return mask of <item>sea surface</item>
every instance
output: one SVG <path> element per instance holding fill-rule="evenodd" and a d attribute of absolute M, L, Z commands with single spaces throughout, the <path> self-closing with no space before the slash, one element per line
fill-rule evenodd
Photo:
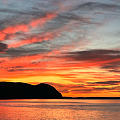
<path fill-rule="evenodd" d="M 95 100 L 91 99 L 92 100 L 84 99 L 24 99 L 20 100 L 18 99 L 16 100 L 0 100 L 0 120 L 120 120 L 120 100 L 98 100 L 100 99 Z"/>

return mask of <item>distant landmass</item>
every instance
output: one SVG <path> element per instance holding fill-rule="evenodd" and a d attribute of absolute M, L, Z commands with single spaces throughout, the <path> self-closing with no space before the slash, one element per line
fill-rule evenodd
<path fill-rule="evenodd" d="M 0 99 L 58 99 L 62 98 L 62 94 L 57 91 L 53 86 L 43 83 L 37 85 L 33 85 L 25 83 L 17 82 L 0 82 Z"/>
<path fill-rule="evenodd" d="M 33 85 L 25 83 L 19 82 L 0 82 L 0 99 L 120 99 L 120 97 L 63 97 L 61 93 L 57 91 L 54 87 L 48 84 L 42 83 L 41 83 L 37 85 Z"/>

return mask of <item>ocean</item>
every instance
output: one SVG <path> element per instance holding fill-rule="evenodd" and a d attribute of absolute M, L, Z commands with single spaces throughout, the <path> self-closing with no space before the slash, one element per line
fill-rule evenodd
<path fill-rule="evenodd" d="M 111 100 L 113 99 L 107 100 L 102 100 L 96 99 L 98 100 L 88 99 L 90 100 L 86 99 L 18 99 L 14 100 L 0 100 L 0 120 L 120 120 L 120 100 Z"/>

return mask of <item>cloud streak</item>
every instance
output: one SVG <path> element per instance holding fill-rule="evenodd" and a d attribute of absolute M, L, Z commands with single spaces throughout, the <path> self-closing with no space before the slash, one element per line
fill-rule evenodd
<path fill-rule="evenodd" d="M 93 68 L 95 66 L 97 66 L 110 71 L 113 72 L 111 71 L 116 72 L 118 72 L 120 64 L 119 65 L 120 57 L 120 51 L 118 50 L 103 50 L 105 49 L 98 50 L 94 49 L 96 50 L 83 51 L 79 51 L 73 52 L 68 53 L 65 57 L 72 61 L 82 61 L 88 63 L 89 63 L 88 66 L 90 65 L 92 67 L 93 64 Z"/>

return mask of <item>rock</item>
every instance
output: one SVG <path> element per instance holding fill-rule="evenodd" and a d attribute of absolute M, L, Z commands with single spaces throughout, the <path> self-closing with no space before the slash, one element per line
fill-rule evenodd
<path fill-rule="evenodd" d="M 25 83 L 15 82 L 17 83 L 13 82 L 0 82 L 0 99 L 55 99 L 62 98 L 61 92 L 60 94 L 54 87 L 53 87 L 47 84 L 43 83 L 36 85 L 32 85 Z"/>

